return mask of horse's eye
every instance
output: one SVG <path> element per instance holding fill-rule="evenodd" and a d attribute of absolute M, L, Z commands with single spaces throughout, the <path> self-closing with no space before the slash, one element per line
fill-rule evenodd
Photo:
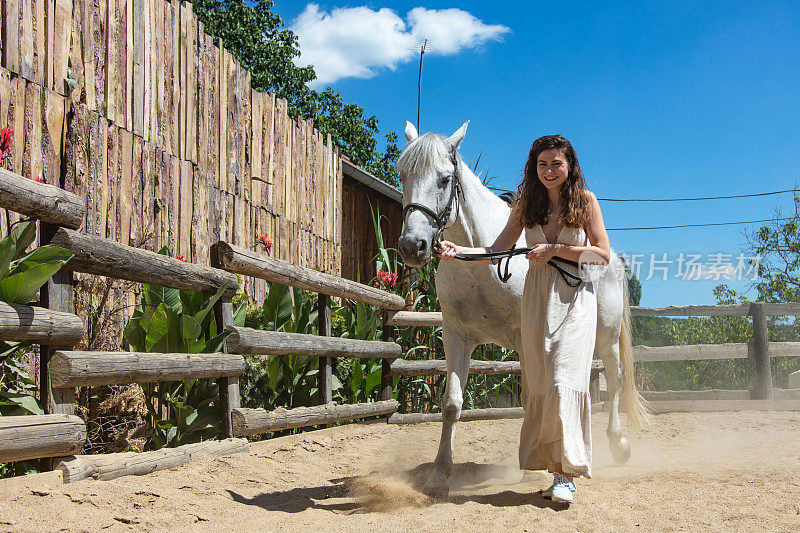
<path fill-rule="evenodd" d="M 439 179 L 439 183 L 441 186 L 445 186 L 450 182 L 451 178 L 451 176 L 444 176 Z"/>

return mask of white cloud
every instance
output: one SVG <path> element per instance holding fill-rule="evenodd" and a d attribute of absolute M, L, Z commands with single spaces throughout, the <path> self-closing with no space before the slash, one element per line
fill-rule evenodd
<path fill-rule="evenodd" d="M 317 4 L 312 3 L 292 22 L 291 29 L 298 37 L 302 55 L 295 62 L 300 65 L 313 65 L 318 76 L 313 85 L 321 86 L 346 77 L 368 78 L 376 75 L 383 69 L 395 70 L 398 65 L 416 59 L 423 40 L 428 39 L 427 54 L 454 55 L 465 49 L 474 48 L 490 40 L 498 40 L 511 29 L 501 25 L 487 25 L 466 11 L 455 9 L 434 10 L 418 7 L 408 12 L 404 21 L 394 10 L 386 8 L 376 10 L 366 7 L 335 8 L 329 12 L 321 11 Z"/>

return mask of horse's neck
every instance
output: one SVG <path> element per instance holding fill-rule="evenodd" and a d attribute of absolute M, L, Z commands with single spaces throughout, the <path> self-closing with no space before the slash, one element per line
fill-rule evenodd
<path fill-rule="evenodd" d="M 467 166 L 459 159 L 461 179 L 462 193 L 458 215 L 452 226 L 446 229 L 443 233 L 445 239 L 471 247 L 491 245 L 506 224 L 510 210 L 508 204 L 491 192 Z"/>

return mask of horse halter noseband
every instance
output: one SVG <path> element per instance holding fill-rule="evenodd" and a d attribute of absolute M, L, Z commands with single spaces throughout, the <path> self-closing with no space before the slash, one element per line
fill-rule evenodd
<path fill-rule="evenodd" d="M 443 232 L 449 226 L 446 226 L 455 205 L 457 218 L 460 207 L 458 196 L 461 192 L 460 166 L 458 160 L 457 152 L 454 152 L 450 159 L 454 167 L 453 176 L 451 182 L 451 189 L 450 196 L 447 203 L 441 213 L 437 213 L 430 208 L 422 204 L 416 203 L 410 203 L 405 206 L 402 213 L 402 220 L 405 221 L 407 215 L 410 210 L 415 209 L 421 211 L 431 217 L 437 227 L 437 232 L 432 245 L 434 249 L 437 247 Z"/>

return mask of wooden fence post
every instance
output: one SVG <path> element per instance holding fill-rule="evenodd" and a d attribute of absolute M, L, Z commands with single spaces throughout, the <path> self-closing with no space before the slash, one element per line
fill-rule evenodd
<path fill-rule="evenodd" d="M 68 388 L 52 389 L 48 363 L 53 352 L 62 347 L 41 345 L 39 366 L 40 376 L 40 399 L 46 413 L 51 414 L 75 414 L 75 388 Z M 42 305 L 51 310 L 74 313 L 73 273 L 62 268 L 42 287 L 40 292 Z M 48 244 L 58 227 L 40 221 L 40 232 L 42 245 Z"/>
<path fill-rule="evenodd" d="M 757 379 L 753 393 L 753 399 L 773 399 L 772 376 L 769 353 L 768 349 L 769 345 L 765 306 L 764 302 L 754 302 L 750 304 L 749 313 L 753 321 L 753 329 L 752 352 L 749 354 L 754 358 L 756 366 Z"/>
<path fill-rule="evenodd" d="M 393 398 L 393 376 L 390 375 L 391 365 L 396 359 L 382 359 L 381 382 L 379 400 L 389 400 Z M 388 342 L 394 342 L 395 338 L 395 328 L 386 324 L 388 313 L 384 309 L 384 324 L 382 330 L 382 340 Z"/>
<path fill-rule="evenodd" d="M 319 402 L 324 405 L 332 402 L 332 358 L 328 357 L 323 357 L 319 359 Z M 318 296 L 318 334 L 321 336 L 331 336 L 331 307 L 329 295 L 320 293 Z"/>
<path fill-rule="evenodd" d="M 241 406 L 238 376 L 220 378 L 216 380 L 219 390 L 222 421 L 222 438 L 234 438 L 231 417 L 232 410 Z M 223 331 L 229 326 L 234 326 L 233 306 L 231 297 L 223 296 L 217 302 L 214 307 L 214 312 L 218 331 Z M 217 248 L 214 244 L 211 248 L 211 266 L 218 267 L 218 259 Z M 225 342 L 222 349 L 223 353 L 228 353 L 227 342 Z"/>

